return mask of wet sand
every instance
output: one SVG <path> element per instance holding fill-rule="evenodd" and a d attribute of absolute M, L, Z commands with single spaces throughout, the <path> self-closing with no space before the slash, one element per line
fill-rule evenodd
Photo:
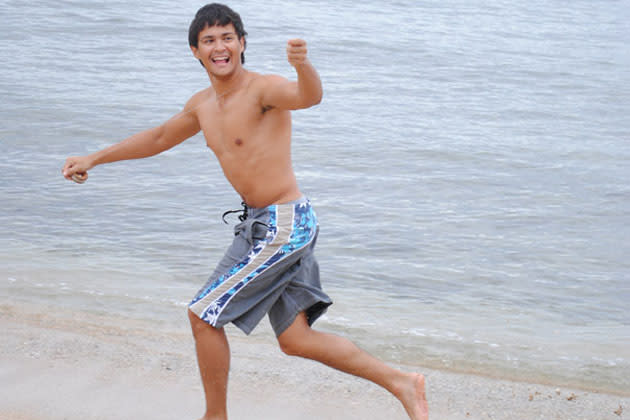
<path fill-rule="evenodd" d="M 202 391 L 194 354 L 194 346 L 183 311 L 181 319 L 168 326 L 139 320 L 20 305 L 0 304 L 0 326 L 2 333 L 0 344 L 0 420 L 91 420 L 149 418 L 154 420 L 199 419 L 203 409 Z M 395 399 L 385 391 L 363 380 L 346 375 L 316 363 L 283 355 L 275 344 L 272 333 L 248 337 L 228 326 L 232 355 L 228 407 L 232 420 L 345 419 L 405 419 L 406 415 Z M 404 369 L 419 371 L 427 376 L 430 418 L 435 420 L 492 419 L 609 420 L 630 419 L 630 397 L 526 383 L 412 367 L 397 366 Z"/>

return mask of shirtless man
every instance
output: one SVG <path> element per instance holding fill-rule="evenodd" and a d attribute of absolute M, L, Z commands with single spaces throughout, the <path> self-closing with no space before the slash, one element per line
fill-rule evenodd
<path fill-rule="evenodd" d="M 207 145 L 217 157 L 226 177 L 243 201 L 244 208 L 240 223 L 236 226 L 234 241 L 205 286 L 195 296 L 188 309 L 206 401 L 206 411 L 201 420 L 227 420 L 226 396 L 230 356 L 224 325 L 230 322 L 249 334 L 264 315 L 268 314 L 281 349 L 286 354 L 312 359 L 347 373 L 362 377 L 384 387 L 400 400 L 411 420 L 428 420 L 428 412 L 423 375 L 396 370 L 361 350 L 347 339 L 311 329 L 311 325 L 332 302 L 322 290 L 313 249 L 318 230 L 316 216 L 309 202 L 300 191 L 291 164 L 291 110 L 304 109 L 318 104 L 322 97 L 321 80 L 307 57 L 306 42 L 296 38 L 287 42 L 287 56 L 297 75 L 297 83 L 274 75 L 260 75 L 243 68 L 246 35 L 239 15 L 224 5 L 210 4 L 200 9 L 190 26 L 189 37 L 190 48 L 207 72 L 212 85 L 192 96 L 182 111 L 160 126 L 141 132 L 107 148 L 87 156 L 67 158 L 62 171 L 66 179 L 84 182 L 90 169 L 97 165 L 118 161 L 153 156 L 171 148 L 199 132 L 203 132 Z"/>

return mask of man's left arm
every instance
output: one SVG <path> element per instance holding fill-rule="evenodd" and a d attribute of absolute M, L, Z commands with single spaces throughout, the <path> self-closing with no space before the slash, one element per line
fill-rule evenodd
<path fill-rule="evenodd" d="M 271 76 L 265 77 L 266 81 L 262 95 L 262 103 L 263 107 L 271 107 L 288 110 L 304 109 L 315 105 L 321 102 L 323 93 L 321 81 L 317 72 L 309 60 L 307 54 L 307 46 L 305 41 L 300 39 L 293 39 L 288 41 L 287 46 L 287 58 L 290 64 L 295 68 L 297 75 L 297 81 L 289 81 L 279 76 Z"/>

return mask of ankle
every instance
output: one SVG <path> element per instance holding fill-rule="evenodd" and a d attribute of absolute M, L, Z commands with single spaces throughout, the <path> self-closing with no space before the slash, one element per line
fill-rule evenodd
<path fill-rule="evenodd" d="M 424 383 L 424 376 L 418 373 L 414 373 L 400 372 L 399 376 L 395 378 L 392 382 L 392 386 L 390 392 L 400 400 L 404 400 L 409 396 L 410 392 L 414 394 L 418 381 Z"/>
<path fill-rule="evenodd" d="M 211 413 L 213 414 L 206 413 L 203 417 L 198 420 L 227 420 L 227 414 L 225 413 L 219 414 Z"/>

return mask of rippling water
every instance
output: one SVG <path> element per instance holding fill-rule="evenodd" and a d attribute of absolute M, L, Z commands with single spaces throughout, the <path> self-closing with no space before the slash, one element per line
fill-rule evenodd
<path fill-rule="evenodd" d="M 282 2 L 243 1 L 236 6 L 248 30 L 247 68 L 294 77 L 283 53 L 286 40 L 297 35 L 308 40 L 311 56 L 323 79 L 326 97 L 318 107 L 294 113 L 294 161 L 300 184 L 316 206 L 322 227 L 318 250 L 325 287 L 336 302 L 320 326 L 353 336 L 362 346 L 388 360 L 620 392 L 630 390 L 630 262 L 630 186 L 630 122 L 627 111 L 630 100 L 629 7 L 623 2 L 577 2 L 456 1 L 434 2 Z M 207 86 L 207 76 L 187 48 L 187 27 L 199 3 L 155 1 L 149 8 L 125 1 L 61 2 L 4 1 L 0 6 L 2 71 L 0 75 L 0 224 L 1 298 L 15 302 L 41 302 L 128 316 L 168 318 L 177 316 L 218 261 L 232 231 L 220 222 L 220 213 L 239 204 L 199 135 L 156 158 L 95 168 L 85 186 L 65 182 L 59 171 L 67 155 L 92 152 L 171 117 L 193 93 Z"/>

